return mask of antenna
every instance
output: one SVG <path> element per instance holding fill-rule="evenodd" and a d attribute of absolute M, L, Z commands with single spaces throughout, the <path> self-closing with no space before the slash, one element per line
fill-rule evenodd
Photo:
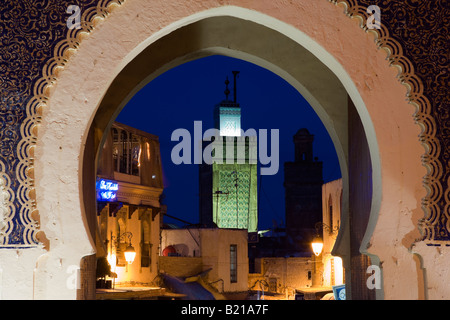
<path fill-rule="evenodd" d="M 240 72 L 238 71 L 232 71 L 232 72 L 234 76 L 234 103 L 237 103 L 237 80 L 236 82 L 237 76 Z"/>

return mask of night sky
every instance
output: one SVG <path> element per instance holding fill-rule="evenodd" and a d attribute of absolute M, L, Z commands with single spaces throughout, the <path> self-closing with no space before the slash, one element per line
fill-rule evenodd
<path fill-rule="evenodd" d="M 199 223 L 198 201 L 198 164 L 176 165 L 171 162 L 171 150 L 179 141 L 171 141 L 172 132 L 179 128 L 186 128 L 193 136 L 194 121 L 202 121 L 203 131 L 214 127 L 213 116 L 214 106 L 224 100 L 225 80 L 227 76 L 230 82 L 229 87 L 231 92 L 229 99 L 233 97 L 233 70 L 240 71 L 237 81 L 237 101 L 241 107 L 241 127 L 245 130 L 251 128 L 258 129 L 279 129 L 280 141 L 279 172 L 272 176 L 262 176 L 259 211 L 259 230 L 271 228 L 275 223 L 279 226 L 285 223 L 284 189 L 283 185 L 284 177 L 283 165 L 285 161 L 294 161 L 293 135 L 301 128 L 306 128 L 315 136 L 314 145 L 314 153 L 324 164 L 324 181 L 328 182 L 341 177 L 338 160 L 332 141 L 320 120 L 304 98 L 296 90 L 280 77 L 271 72 L 256 65 L 237 59 L 221 56 L 210 56 L 181 65 L 166 72 L 151 82 L 137 93 L 128 103 L 116 120 L 120 122 L 159 136 L 163 166 L 165 203 L 168 208 L 168 214 L 193 223 Z M 182 225 L 177 221 L 166 217 L 164 222 Z"/>

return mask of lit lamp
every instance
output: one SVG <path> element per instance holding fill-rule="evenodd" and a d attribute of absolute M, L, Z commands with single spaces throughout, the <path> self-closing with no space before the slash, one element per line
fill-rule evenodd
<path fill-rule="evenodd" d="M 311 245 L 312 245 L 313 253 L 314 251 L 315 256 L 319 256 L 321 254 L 323 247 L 323 241 L 319 234 L 317 234 L 313 241 Z"/>
<path fill-rule="evenodd" d="M 321 222 L 317 222 L 315 225 L 316 233 L 316 235 L 312 243 L 312 248 L 315 255 L 318 256 L 321 254 L 323 247 L 323 240 L 321 236 L 319 235 L 324 231 L 322 230 L 327 230 L 331 236 L 335 234 L 336 234 L 339 229 L 339 225 L 333 228 Z"/>
<path fill-rule="evenodd" d="M 119 241 L 125 238 L 126 237 L 128 237 L 129 243 L 124 253 L 125 257 L 125 261 L 126 260 L 128 264 L 132 264 L 134 261 L 136 254 L 136 252 L 134 248 L 131 243 L 132 234 L 131 232 L 127 232 L 123 233 L 117 237 L 117 238 L 113 236 L 111 231 L 111 242 L 113 242 L 113 239 L 116 238 L 116 247 L 120 246 L 119 245 Z"/>
<path fill-rule="evenodd" d="M 131 244 L 131 240 L 130 243 L 128 247 L 126 249 L 124 253 L 126 261 L 129 263 L 127 264 L 132 264 L 134 260 L 136 255 L 136 251 L 135 251 L 133 246 Z"/>

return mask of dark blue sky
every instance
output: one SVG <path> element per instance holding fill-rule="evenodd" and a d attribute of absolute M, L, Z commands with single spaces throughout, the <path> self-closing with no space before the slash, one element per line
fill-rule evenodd
<path fill-rule="evenodd" d="M 210 56 L 181 65 L 166 72 L 151 82 L 137 93 L 129 102 L 118 117 L 117 121 L 159 136 L 165 186 L 165 203 L 168 207 L 169 214 L 194 223 L 199 222 L 198 203 L 198 166 L 194 164 L 188 165 L 174 165 L 171 160 L 171 149 L 180 142 L 171 141 L 172 132 L 179 128 L 188 129 L 193 137 L 194 121 L 203 121 L 203 131 L 213 127 L 213 107 L 224 99 L 225 79 L 229 78 L 230 98 L 233 98 L 233 70 L 241 71 L 237 80 L 237 100 L 241 107 L 241 125 L 244 130 L 251 128 L 258 129 L 279 129 L 280 137 L 280 164 L 278 174 L 271 176 L 262 176 L 262 191 L 260 196 L 259 229 L 271 228 L 274 220 L 278 224 L 285 221 L 284 190 L 283 184 L 284 178 L 283 165 L 285 161 L 294 161 L 293 135 L 301 128 L 306 128 L 315 135 L 314 146 L 314 153 L 324 164 L 324 178 L 325 182 L 340 178 L 341 174 L 337 157 L 332 141 L 320 120 L 306 101 L 296 90 L 280 77 L 265 69 L 242 60 L 221 56 Z M 164 222 L 177 222 L 167 218 Z"/>

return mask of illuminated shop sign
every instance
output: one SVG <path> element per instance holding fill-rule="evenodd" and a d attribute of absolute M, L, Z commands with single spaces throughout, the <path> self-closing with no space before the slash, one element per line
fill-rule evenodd
<path fill-rule="evenodd" d="M 119 188 L 119 186 L 117 182 L 103 179 L 98 179 L 96 185 L 97 195 L 97 199 L 101 201 L 115 201 L 117 196 L 117 192 Z"/>

